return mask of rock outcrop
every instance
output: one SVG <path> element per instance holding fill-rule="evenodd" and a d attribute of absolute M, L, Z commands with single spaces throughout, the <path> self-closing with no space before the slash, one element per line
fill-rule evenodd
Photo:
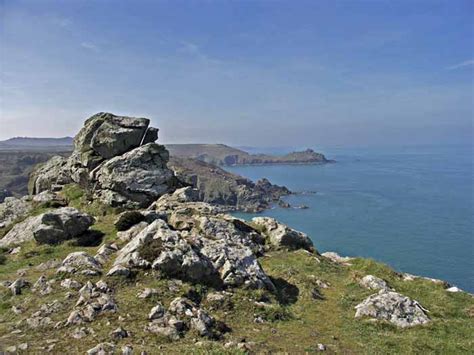
<path fill-rule="evenodd" d="M 381 290 L 379 293 L 371 295 L 361 303 L 356 306 L 355 318 L 364 317 L 368 317 L 380 320 L 388 321 L 401 328 L 425 324 L 430 321 L 426 313 L 426 310 L 416 301 L 396 292 Z"/>
<path fill-rule="evenodd" d="M 74 208 L 68 207 L 63 207 L 40 215 L 27 218 L 26 220 L 16 225 L 6 234 L 4 238 L 0 239 L 0 246 L 8 246 L 17 245 L 27 241 L 34 240 L 40 244 L 57 244 L 67 240 L 79 237 L 85 233 L 94 222 L 94 218 L 87 214 L 81 212 Z"/>
<path fill-rule="evenodd" d="M 251 220 L 256 226 L 260 227 L 268 238 L 271 244 L 280 248 L 286 248 L 292 250 L 303 248 L 309 251 L 314 251 L 313 243 L 306 234 L 295 230 L 269 217 L 256 217 Z"/>
<path fill-rule="evenodd" d="M 100 113 L 89 118 L 74 140 L 74 150 L 70 158 L 55 157 L 36 169 L 32 174 L 30 180 L 30 193 L 37 194 L 46 190 L 56 190 L 69 183 L 77 183 L 103 202 L 115 207 L 125 207 L 129 208 L 146 207 L 164 193 L 174 190 L 178 183 L 173 173 L 167 166 L 169 156 L 167 151 L 164 147 L 154 143 L 158 130 L 149 126 L 149 119 L 118 116 L 108 113 Z"/>

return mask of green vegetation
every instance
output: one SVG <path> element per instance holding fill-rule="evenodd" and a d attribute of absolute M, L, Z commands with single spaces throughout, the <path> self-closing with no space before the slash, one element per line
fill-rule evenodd
<path fill-rule="evenodd" d="M 276 292 L 238 288 L 228 295 L 225 303 L 217 306 L 205 297 L 216 290 L 212 286 L 164 279 L 152 270 L 138 272 L 130 279 L 82 276 L 73 276 L 80 282 L 104 280 L 114 289 L 113 295 L 120 312 L 100 314 L 94 322 L 81 325 L 93 329 L 94 334 L 78 340 L 71 337 L 71 333 L 77 326 L 30 329 L 24 320 L 30 317 L 44 305 L 56 300 L 60 302 L 59 310 L 49 315 L 53 325 L 67 319 L 77 300 L 77 295 L 73 291 L 73 297 L 66 297 L 69 291 L 59 285 L 62 275 L 55 275 L 56 269 L 40 270 L 37 265 L 51 260 L 62 261 L 69 253 L 80 250 L 94 256 L 99 245 L 78 246 L 74 240 L 58 245 L 36 245 L 33 241 L 23 244 L 19 253 L 10 255 L 7 249 L 0 250 L 0 280 L 13 281 L 21 275 L 32 284 L 42 275 L 57 279 L 51 294 L 40 296 L 27 288 L 18 296 L 12 296 L 10 290 L 4 287 L 0 287 L 0 330 L 2 346 L 18 345 L 19 341 L 28 343 L 32 352 L 40 352 L 39 348 L 50 346 L 49 340 L 56 339 L 53 353 L 81 353 L 99 343 L 111 341 L 109 333 L 121 326 L 131 333 L 132 337 L 116 341 L 119 348 L 128 343 L 133 344 L 135 354 L 145 350 L 149 353 L 244 353 L 236 348 L 225 348 L 224 344 L 230 341 L 241 342 L 244 338 L 254 352 L 272 353 L 276 352 L 299 353 L 316 352 L 318 343 L 326 344 L 328 353 L 364 354 L 471 354 L 474 349 L 472 337 L 474 309 L 473 297 L 465 293 L 448 293 L 441 284 L 419 278 L 412 281 L 404 281 L 400 275 L 385 265 L 369 259 L 355 259 L 347 266 L 335 264 L 320 256 L 303 251 L 273 251 L 260 258 L 261 265 L 276 287 Z M 210 311 L 217 321 L 225 323 L 230 330 L 221 341 L 203 340 L 191 331 L 181 340 L 173 341 L 146 331 L 148 311 L 160 301 L 167 308 L 171 300 L 180 295 L 201 303 L 202 308 Z M 430 324 L 401 330 L 388 323 L 354 318 L 355 306 L 374 292 L 361 287 L 358 282 L 364 276 L 369 274 L 382 278 L 397 291 L 420 302 L 429 312 Z M 85 192 L 76 185 L 67 185 L 61 193 L 70 205 L 95 215 L 96 221 L 92 228 L 101 235 L 101 241 L 122 243 L 116 239 L 115 221 L 119 211 L 90 200 Z M 159 294 L 143 300 L 136 296 L 146 288 L 156 288 Z M 162 245 L 158 243 L 148 250 L 151 258 Z M 43 212 L 47 207 L 38 205 L 31 214 Z M 104 264 L 104 270 L 108 270 L 112 265 L 113 259 Z M 23 309 L 20 315 L 12 311 L 13 306 Z"/>

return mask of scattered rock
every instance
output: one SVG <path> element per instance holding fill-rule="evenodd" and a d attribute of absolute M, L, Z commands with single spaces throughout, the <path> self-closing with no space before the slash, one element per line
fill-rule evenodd
<path fill-rule="evenodd" d="M 252 219 L 253 223 L 262 228 L 265 234 L 269 239 L 270 243 L 274 246 L 280 248 L 286 248 L 291 250 L 300 249 L 304 249 L 310 251 L 314 251 L 314 247 L 312 242 L 306 234 L 295 230 L 283 224 L 278 222 L 274 219 L 269 217 L 256 217 Z"/>
<path fill-rule="evenodd" d="M 361 279 L 359 283 L 362 287 L 369 289 L 376 290 L 388 290 L 392 289 L 390 288 L 385 280 L 379 278 L 372 275 L 367 275 Z"/>
<path fill-rule="evenodd" d="M 124 266 L 120 265 L 116 265 L 112 267 L 107 274 L 107 276 L 115 276 L 128 278 L 129 277 L 133 274 L 132 273 L 130 269 Z"/>
<path fill-rule="evenodd" d="M 0 204 L 0 225 L 2 225 L 2 228 L 10 226 L 14 222 L 19 219 L 26 217 L 33 207 L 31 203 L 27 197 L 21 198 L 20 199 L 13 197 L 6 197 L 3 203 Z"/>
<path fill-rule="evenodd" d="M 12 295 L 20 295 L 22 291 L 22 289 L 30 286 L 30 284 L 27 280 L 20 278 L 16 280 L 9 286 L 10 292 L 11 290 Z"/>
<path fill-rule="evenodd" d="M 60 268 L 56 271 L 59 273 L 77 273 L 79 272 L 85 275 L 93 276 L 101 274 L 101 266 L 96 259 L 89 255 L 85 252 L 73 252 L 68 255 L 63 261 Z"/>
<path fill-rule="evenodd" d="M 112 343 L 100 343 L 95 346 L 95 347 L 90 349 L 87 351 L 87 355 L 99 355 L 114 354 L 115 349 L 115 345 Z"/>
<path fill-rule="evenodd" d="M 350 261 L 354 258 L 348 257 L 343 257 L 338 254 L 335 252 L 326 252 L 322 254 L 321 255 L 327 258 L 336 263 L 342 264 L 345 265 L 352 265 L 348 262 Z"/>
<path fill-rule="evenodd" d="M 371 295 L 361 303 L 355 307 L 356 311 L 355 317 L 357 318 L 366 316 L 380 320 L 385 320 L 390 322 L 399 327 L 407 327 L 424 324 L 428 323 L 430 321 L 426 313 L 426 311 L 418 302 L 398 293 L 385 290 L 381 290 L 379 293 Z"/>
<path fill-rule="evenodd" d="M 129 336 L 129 334 L 126 330 L 121 327 L 119 327 L 110 333 L 110 335 L 113 339 L 118 340 L 125 338 Z"/>
<path fill-rule="evenodd" d="M 152 308 L 148 316 L 149 319 L 151 320 L 158 319 L 163 317 L 165 313 L 165 309 L 161 304 L 157 304 L 156 306 Z"/>
<path fill-rule="evenodd" d="M 144 290 L 137 295 L 137 297 L 142 299 L 151 298 L 151 297 L 159 295 L 158 289 L 146 288 Z"/>
<path fill-rule="evenodd" d="M 67 279 L 62 280 L 60 284 L 61 286 L 62 287 L 70 289 L 78 290 L 82 287 L 81 283 L 75 280 L 67 278 Z"/>
<path fill-rule="evenodd" d="M 454 293 L 463 292 L 463 290 L 455 286 L 449 288 L 447 288 L 446 291 L 449 292 Z"/>

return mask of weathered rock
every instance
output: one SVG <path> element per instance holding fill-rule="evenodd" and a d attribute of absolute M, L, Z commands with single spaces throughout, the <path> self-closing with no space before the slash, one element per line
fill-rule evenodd
<path fill-rule="evenodd" d="M 361 303 L 356 306 L 356 312 L 355 317 L 357 318 L 366 316 L 380 320 L 385 320 L 390 322 L 399 327 L 407 327 L 424 324 L 428 323 L 430 321 L 426 313 L 426 311 L 418 302 L 398 293 L 391 291 L 381 290 L 379 293 L 371 295 Z"/>
<path fill-rule="evenodd" d="M 455 286 L 451 287 L 446 289 L 447 292 L 456 293 L 463 292 L 463 290 Z"/>
<path fill-rule="evenodd" d="M 116 265 L 112 267 L 107 274 L 107 276 L 115 276 L 128 278 L 129 277 L 133 274 L 132 273 L 130 269 L 121 265 Z"/>
<path fill-rule="evenodd" d="M 283 224 L 278 222 L 274 219 L 269 217 L 254 217 L 252 222 L 263 229 L 265 235 L 267 235 L 271 244 L 276 247 L 281 248 L 285 248 L 293 250 L 301 248 L 310 251 L 314 251 L 313 243 L 306 234 L 295 230 Z"/>
<path fill-rule="evenodd" d="M 23 243 L 34 239 L 33 233 L 36 228 L 41 224 L 41 216 L 34 216 L 28 218 L 22 222 L 15 224 L 11 230 L 0 240 L 0 247 L 9 247 Z"/>
<path fill-rule="evenodd" d="M 19 199 L 14 197 L 6 197 L 3 203 L 0 204 L 0 228 L 4 228 L 10 225 L 15 221 L 28 215 L 28 214 L 32 209 L 33 207 L 31 203 L 27 198 L 23 198 Z"/>
<path fill-rule="evenodd" d="M 96 182 L 96 195 L 104 202 L 112 206 L 137 207 L 147 207 L 159 197 L 174 188 L 174 174 L 166 165 L 169 157 L 167 151 L 164 147 L 153 143 L 150 143 L 139 147 L 120 156 L 115 157 L 103 163 L 91 173 L 92 180 Z"/>
<path fill-rule="evenodd" d="M 29 188 L 29 193 L 35 195 L 45 191 L 55 191 L 61 188 L 60 187 L 73 182 L 73 181 L 67 167 L 68 161 L 66 158 L 59 156 L 55 156 L 43 164 L 37 167 L 30 175 Z"/>
<path fill-rule="evenodd" d="M 160 271 L 163 275 L 191 280 L 195 281 L 210 280 L 214 273 L 214 268 L 207 258 L 203 257 L 196 248 L 190 244 L 175 231 L 172 231 L 166 223 L 162 220 L 158 219 L 148 226 L 123 248 L 119 251 L 114 265 L 120 265 L 136 267 L 147 267 L 151 266 L 156 270 Z"/>
<path fill-rule="evenodd" d="M 158 129 L 153 127 L 149 127 L 145 134 L 144 139 L 143 137 L 142 145 L 149 143 L 154 143 L 157 139 L 158 141 L 158 134 L 159 130 Z"/>
<path fill-rule="evenodd" d="M 145 222 L 141 222 L 122 232 L 118 232 L 117 235 L 118 239 L 124 242 L 127 242 L 131 240 L 139 233 L 149 225 L 149 223 Z"/>
<path fill-rule="evenodd" d="M 90 275 L 99 275 L 101 272 L 101 266 L 96 259 L 89 255 L 85 252 L 73 252 L 68 255 L 63 261 L 60 268 L 56 271 L 59 273 L 75 273 L 79 272 L 83 274 Z"/>
<path fill-rule="evenodd" d="M 345 265 L 350 265 L 349 261 L 350 261 L 354 258 L 348 257 L 343 257 L 338 254 L 335 252 L 326 252 L 322 254 L 321 255 L 327 258 L 336 263 L 342 264 Z"/>
<path fill-rule="evenodd" d="M 124 328 L 120 327 L 110 333 L 110 335 L 113 339 L 118 340 L 125 338 L 129 336 L 129 334 Z"/>
<path fill-rule="evenodd" d="M 157 305 L 150 310 L 148 317 L 151 320 L 158 319 L 163 317 L 165 313 L 165 309 L 162 305 L 158 303 Z"/>
<path fill-rule="evenodd" d="M 11 290 L 12 295 L 20 295 L 22 291 L 22 289 L 30 286 L 30 284 L 27 280 L 20 278 L 16 280 L 9 286 L 10 292 Z"/>
<path fill-rule="evenodd" d="M 108 244 L 108 243 L 102 245 L 97 252 L 97 253 L 94 257 L 100 264 L 104 264 L 105 263 L 109 260 L 112 255 L 118 251 L 118 246 L 115 244 Z"/>
<path fill-rule="evenodd" d="M 81 283 L 75 280 L 67 278 L 67 279 L 62 280 L 60 286 L 66 288 L 71 289 L 78 290 L 82 287 Z"/>
<path fill-rule="evenodd" d="M 41 295 L 45 295 L 49 294 L 53 292 L 52 285 L 53 282 L 47 280 L 47 278 L 43 275 L 42 274 L 33 286 L 33 292 L 37 292 Z"/>
<path fill-rule="evenodd" d="M 150 298 L 153 296 L 159 295 L 158 289 L 146 288 L 144 290 L 137 295 L 137 297 L 143 299 Z"/>
<path fill-rule="evenodd" d="M 359 283 L 363 287 L 374 290 L 389 290 L 392 288 L 390 288 L 385 280 L 379 278 L 372 275 L 367 275 L 361 279 Z"/>
<path fill-rule="evenodd" d="M 72 207 L 63 207 L 41 215 L 40 223 L 33 232 L 33 235 L 36 241 L 41 244 L 56 244 L 66 240 L 74 238 L 79 236 L 86 232 L 90 226 L 94 223 L 94 218 L 87 214 L 83 213 Z"/>
<path fill-rule="evenodd" d="M 95 346 L 95 347 L 90 349 L 86 352 L 87 354 L 88 355 L 99 355 L 114 354 L 115 349 L 115 345 L 112 343 L 100 343 Z"/>

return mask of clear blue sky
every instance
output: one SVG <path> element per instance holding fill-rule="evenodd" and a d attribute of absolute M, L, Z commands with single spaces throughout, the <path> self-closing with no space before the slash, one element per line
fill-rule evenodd
<path fill-rule="evenodd" d="M 237 145 L 269 146 L 368 145 L 390 144 L 465 143 L 473 138 L 474 0 L 314 1 L 118 1 L 92 1 L 0 0 L 0 139 L 16 136 L 57 136 L 74 135 L 88 116 L 100 111 L 110 111 L 119 114 L 150 117 L 159 128 L 161 142 L 220 142 Z"/>

